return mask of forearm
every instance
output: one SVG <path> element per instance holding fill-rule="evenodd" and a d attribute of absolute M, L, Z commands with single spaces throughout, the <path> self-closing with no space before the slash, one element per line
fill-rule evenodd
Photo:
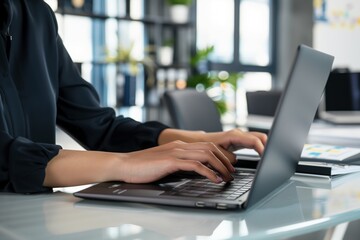
<path fill-rule="evenodd" d="M 60 150 L 59 154 L 50 161 L 47 166 L 45 175 L 44 186 L 51 187 L 59 187 L 72 186 L 114 180 L 116 180 L 117 175 L 115 171 L 119 160 L 118 155 L 113 153 L 89 151 Z"/>

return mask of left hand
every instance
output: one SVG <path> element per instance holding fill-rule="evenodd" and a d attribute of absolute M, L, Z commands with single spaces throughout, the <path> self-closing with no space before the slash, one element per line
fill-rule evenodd
<path fill-rule="evenodd" d="M 179 140 L 190 143 L 191 142 L 210 142 L 214 144 L 218 147 L 221 152 L 227 157 L 232 164 L 236 164 L 236 157 L 233 151 L 243 148 L 249 148 L 253 149 L 262 155 L 267 141 L 267 135 L 263 133 L 257 132 L 245 132 L 238 129 L 233 129 L 228 131 L 211 133 L 207 133 L 200 131 L 191 131 L 172 129 L 166 129 L 159 135 L 159 144 L 167 143 L 173 141 Z"/>
<path fill-rule="evenodd" d="M 257 132 L 245 132 L 238 129 L 234 129 L 227 131 L 223 132 L 209 133 L 205 133 L 205 141 L 213 142 L 225 155 L 231 162 L 233 165 L 236 161 L 236 157 L 233 151 L 243 148 L 249 148 L 253 149 L 259 153 L 259 155 L 262 155 L 267 141 L 267 135 L 263 133 Z"/>

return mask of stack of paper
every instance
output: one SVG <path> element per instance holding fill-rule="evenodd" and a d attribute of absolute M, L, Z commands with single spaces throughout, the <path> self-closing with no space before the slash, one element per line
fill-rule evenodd
<path fill-rule="evenodd" d="M 359 161 L 358 164 L 360 164 L 360 148 L 356 148 L 319 144 L 305 144 L 301 156 L 296 172 L 302 174 L 306 174 L 331 177 L 334 176 L 347 174 L 356 172 L 360 172 L 360 165 L 353 164 L 354 161 Z M 260 159 L 258 154 L 254 150 L 246 149 L 242 149 L 235 152 L 239 160 L 239 166 L 242 167 L 256 168 L 258 159 Z"/>
<path fill-rule="evenodd" d="M 307 160 L 312 161 L 314 161 L 314 158 L 318 163 L 318 161 L 329 162 L 337 163 L 341 162 L 346 161 L 360 153 L 360 148 L 355 148 L 340 146 L 336 146 L 321 144 L 305 144 L 304 148 L 301 155 L 303 161 Z"/>
<path fill-rule="evenodd" d="M 360 167 L 359 165 L 339 164 L 335 163 L 317 162 L 304 161 L 300 161 L 297 167 L 296 172 L 296 173 L 301 174 L 309 174 L 325 176 L 332 177 L 334 176 L 347 174 L 356 172 L 360 172 Z"/>

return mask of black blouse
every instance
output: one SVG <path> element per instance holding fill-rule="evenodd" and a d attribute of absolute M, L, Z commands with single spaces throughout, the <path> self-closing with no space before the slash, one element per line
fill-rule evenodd
<path fill-rule="evenodd" d="M 0 0 L 0 29 L 1 33 L 0 44 L 0 191 L 7 191 L 25 193 L 47 192 L 52 190 L 42 186 L 45 174 L 45 167 L 52 158 L 57 155 L 61 147 L 55 144 L 56 125 L 68 133 L 86 149 L 123 152 L 138 150 L 156 146 L 159 133 L 167 127 L 159 122 L 140 123 L 128 118 L 121 116 L 116 117 L 113 109 L 100 107 L 98 95 L 92 85 L 82 79 L 73 63 L 58 34 L 55 15 L 48 5 L 41 0 Z"/>

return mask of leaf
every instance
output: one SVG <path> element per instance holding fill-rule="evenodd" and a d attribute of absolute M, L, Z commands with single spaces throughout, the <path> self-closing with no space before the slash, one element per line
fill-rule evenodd
<path fill-rule="evenodd" d="M 203 49 L 198 49 L 195 55 L 191 57 L 190 62 L 190 63 L 192 67 L 196 67 L 199 63 L 199 62 L 207 59 L 210 54 L 214 51 L 214 46 L 210 46 Z"/>

